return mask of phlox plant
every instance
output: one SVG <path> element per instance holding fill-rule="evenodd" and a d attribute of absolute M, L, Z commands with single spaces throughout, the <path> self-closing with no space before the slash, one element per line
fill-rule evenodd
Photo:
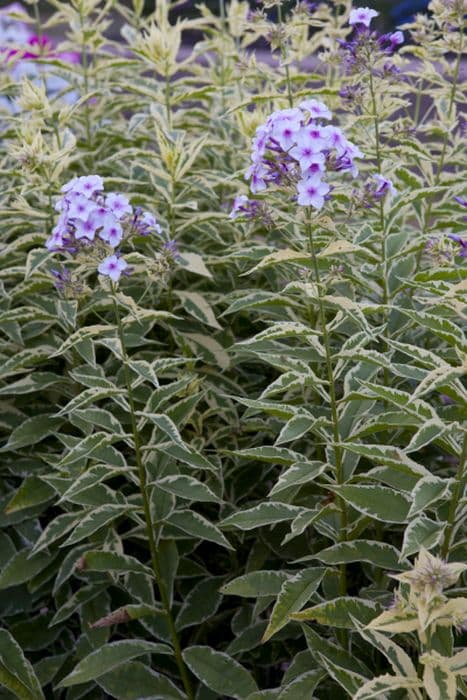
<path fill-rule="evenodd" d="M 364 7 L 349 1 L 222 0 L 194 5 L 160 0 L 149 14 L 145 2 L 33 0 L 0 10 L 1 102 L 0 382 L 2 477 L 0 484 L 0 697 L 134 700 L 151 697 L 166 700 L 392 698 L 451 700 L 466 696 L 465 495 L 466 231 L 464 76 L 464 1 L 435 0 L 409 23 L 386 32 L 376 2 Z"/>

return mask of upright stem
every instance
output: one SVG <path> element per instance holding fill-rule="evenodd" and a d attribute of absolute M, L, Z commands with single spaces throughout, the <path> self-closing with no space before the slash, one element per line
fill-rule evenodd
<path fill-rule="evenodd" d="M 293 96 L 291 82 L 290 72 L 288 63 L 286 62 L 284 67 L 285 69 L 287 89 L 289 107 L 293 108 Z M 277 5 L 277 16 L 279 28 L 279 31 L 282 31 L 283 23 L 282 8 L 281 6 L 282 0 L 278 0 Z M 281 57 L 283 61 L 287 61 L 287 52 L 281 34 L 280 43 L 280 47 Z"/>
<path fill-rule="evenodd" d="M 460 456 L 458 469 L 455 479 L 455 484 L 452 496 L 450 502 L 447 520 L 447 526 L 441 551 L 441 556 L 446 559 L 448 558 L 452 536 L 455 525 L 456 512 L 459 502 L 463 495 L 467 474 L 465 469 L 467 458 L 467 433 L 465 433 L 463 441 L 462 451 Z"/>
<path fill-rule="evenodd" d="M 39 56 L 43 56 L 43 43 L 42 39 L 43 39 L 42 23 L 41 21 L 38 0 L 35 0 L 34 5 L 34 9 L 35 27 L 39 42 L 38 49 L 39 47 Z"/>
<path fill-rule="evenodd" d="M 165 87 L 164 92 L 166 113 L 167 125 L 169 130 L 172 129 L 172 124 L 171 103 L 170 99 L 171 85 L 171 77 L 167 68 L 165 79 Z"/>
<path fill-rule="evenodd" d="M 388 286 L 388 275 L 386 251 L 384 208 L 383 200 L 379 199 L 379 208 L 381 235 L 381 253 L 382 273 L 381 277 L 383 298 L 383 305 L 388 306 L 390 299 L 390 294 Z M 373 74 L 371 64 L 369 70 L 369 85 L 371 100 L 375 137 L 375 143 L 377 167 L 378 174 L 382 174 L 382 156 L 381 149 L 380 128 Z M 389 311 L 387 311 L 384 332 L 386 343 L 386 350 L 389 347 L 387 341 L 389 337 L 388 321 Z M 384 381 L 386 387 L 389 383 L 389 370 L 385 367 L 383 371 Z"/>
<path fill-rule="evenodd" d="M 220 58 L 221 63 L 220 66 L 221 74 L 220 78 L 221 86 L 221 102 L 223 116 L 226 110 L 225 89 L 225 37 L 227 28 L 226 25 L 226 17 L 225 0 L 219 0 L 219 10 L 221 22 L 222 46 L 221 45 Z"/>
<path fill-rule="evenodd" d="M 459 33 L 459 44 L 458 53 L 454 69 L 449 99 L 448 112 L 448 121 L 451 117 L 455 102 L 458 83 L 459 79 L 463 53 L 464 32 L 462 28 Z M 449 130 L 446 129 L 441 148 L 441 151 L 436 170 L 433 186 L 437 187 L 440 181 L 444 166 L 449 138 Z M 424 240 L 428 230 L 433 204 L 433 195 L 430 196 L 423 219 L 422 234 Z M 422 247 L 417 256 L 416 272 L 420 265 L 424 248 Z"/>
<path fill-rule="evenodd" d="M 165 613 L 173 646 L 175 659 L 180 673 L 184 688 L 189 700 L 193 700 L 194 696 L 186 667 L 183 660 L 181 648 L 171 610 L 170 601 L 162 575 L 160 561 L 155 538 L 147 489 L 146 471 L 143 463 L 140 438 L 137 423 L 130 371 L 124 336 L 123 326 L 118 306 L 115 287 L 112 283 L 112 295 L 113 307 L 116 320 L 123 361 L 124 371 L 130 409 L 130 417 L 134 443 L 135 457 L 138 473 L 140 491 L 143 503 L 144 515 L 153 571 L 155 579 Z"/>
<path fill-rule="evenodd" d="M 84 8 L 83 3 L 81 3 L 79 12 L 80 22 L 80 28 L 82 36 L 81 52 L 81 56 L 83 71 L 83 83 L 85 96 L 89 91 L 89 69 L 87 48 L 84 39 Z M 88 146 L 90 146 L 91 138 L 91 133 L 90 116 L 88 100 L 87 99 L 84 108 L 85 122 L 86 138 Z"/>
<path fill-rule="evenodd" d="M 318 302 L 319 314 L 326 360 L 327 376 L 328 380 L 334 444 L 335 468 L 335 476 L 337 484 L 341 486 L 345 481 L 343 466 L 343 451 L 340 445 L 341 440 L 340 435 L 333 365 L 329 334 L 326 323 L 326 317 L 323 300 L 323 292 L 316 253 L 313 238 L 313 232 L 311 223 L 308 218 L 306 226 L 313 268 L 318 294 Z M 337 500 L 341 514 L 340 521 L 339 542 L 346 541 L 348 520 L 346 502 L 339 496 Z M 344 563 L 340 566 L 339 587 L 339 592 L 342 597 L 347 594 L 347 586 L 346 567 Z"/>

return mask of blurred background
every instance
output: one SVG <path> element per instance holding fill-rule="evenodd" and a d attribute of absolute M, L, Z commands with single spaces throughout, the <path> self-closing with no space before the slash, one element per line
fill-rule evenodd
<path fill-rule="evenodd" d="M 355 1 L 354 6 L 368 6 L 375 9 L 380 12 L 379 25 L 379 29 L 389 30 L 402 23 L 410 20 L 416 12 L 423 12 L 427 8 L 429 0 L 361 0 L 361 2 Z M 176 3 L 180 6 L 174 12 L 174 17 L 178 14 L 187 16 L 197 14 L 196 5 L 199 4 L 199 0 L 187 0 L 184 2 Z M 219 5 L 219 0 L 205 0 L 210 9 L 214 12 L 218 11 Z M 157 0 L 147 0 L 145 4 L 145 11 L 149 12 L 154 9 Z M 11 0 L 0 0 L 0 8 L 5 7 L 11 4 Z M 250 0 L 250 5 L 254 8 L 260 6 L 261 3 L 256 0 Z M 47 13 L 47 1 L 38 3 L 43 6 L 43 10 Z M 294 6 L 295 2 L 285 3 Z M 325 1 L 332 2 L 332 0 L 323 0 Z"/>

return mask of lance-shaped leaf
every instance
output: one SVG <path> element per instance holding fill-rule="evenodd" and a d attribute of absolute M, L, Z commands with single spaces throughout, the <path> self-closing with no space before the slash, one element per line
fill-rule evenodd
<path fill-rule="evenodd" d="M 78 542 L 91 535 L 98 530 L 111 522 L 128 511 L 128 506 L 117 504 L 103 505 L 91 511 L 84 515 L 68 539 L 60 546 L 69 546 Z"/>
<path fill-rule="evenodd" d="M 236 595 L 242 597 L 253 597 L 253 598 L 274 596 L 278 595 L 284 582 L 288 579 L 290 575 L 283 571 L 267 570 L 260 570 L 247 573 L 236 578 L 222 586 L 220 590 L 224 595 Z"/>
<path fill-rule="evenodd" d="M 365 683 L 357 692 L 354 696 L 354 700 L 369 700 L 375 698 L 381 698 L 385 694 L 397 689 L 416 690 L 422 686 L 421 682 L 416 678 L 407 678 L 403 676 L 393 676 L 389 674 L 385 674 Z M 421 698 L 420 692 L 416 697 Z M 449 700 L 447 697 L 443 700 Z"/>
<path fill-rule="evenodd" d="M 30 663 L 25 657 L 21 648 L 11 634 L 6 630 L 0 628 L 0 685 L 2 685 L 15 696 L 21 700 L 43 700 L 44 696 L 39 682 L 33 668 Z"/>
<path fill-rule="evenodd" d="M 141 700 L 141 698 L 155 698 L 167 700 L 185 700 L 186 696 L 170 679 L 138 661 L 130 661 L 121 664 L 96 679 L 96 683 L 104 690 L 108 697 L 116 698 L 118 700 Z"/>
<path fill-rule="evenodd" d="M 138 412 L 137 415 L 146 418 L 152 422 L 166 435 L 174 442 L 183 447 L 185 447 L 183 440 L 175 424 L 167 415 L 159 413 L 152 413 Z"/>
<path fill-rule="evenodd" d="M 269 624 L 263 636 L 263 642 L 265 642 L 286 625 L 290 620 L 290 615 L 300 610 L 302 606 L 306 603 L 315 592 L 319 586 L 325 572 L 325 568 L 319 567 L 320 568 L 306 569 L 298 573 L 284 582 L 271 614 Z"/>
<path fill-rule="evenodd" d="M 365 684 L 366 678 L 354 670 L 344 667 L 339 666 L 324 655 L 318 652 L 316 655 L 319 660 L 321 665 L 325 668 L 328 673 L 352 698 L 356 697 L 356 694 L 361 687 Z"/>
<path fill-rule="evenodd" d="M 355 655 L 340 646 L 335 645 L 327 638 L 315 631 L 311 626 L 302 624 L 301 626 L 310 652 L 317 662 L 322 663 L 322 657 L 324 657 L 332 664 L 349 671 L 356 672 L 366 679 L 370 678 L 372 674 L 365 664 Z"/>
<path fill-rule="evenodd" d="M 55 494 L 55 490 L 44 481 L 38 477 L 34 476 L 28 476 L 22 483 L 12 498 L 5 507 L 4 512 L 7 514 L 14 513 L 43 503 L 47 503 Z"/>
<path fill-rule="evenodd" d="M 44 414 L 29 418 L 25 421 L 12 432 L 10 436 L 7 444 L 0 448 L 0 451 L 16 450 L 24 447 L 38 443 L 47 437 L 54 434 L 63 422 L 61 419 L 48 414 Z"/>
<path fill-rule="evenodd" d="M 370 517 L 383 522 L 394 523 L 403 523 L 407 522 L 409 510 L 411 505 L 410 498 L 405 494 L 383 486 L 357 485 L 346 484 L 341 486 L 333 486 L 332 489 L 348 503 L 358 511 Z"/>
<path fill-rule="evenodd" d="M 43 570 L 51 563 L 52 559 L 50 555 L 43 552 L 35 554 L 31 554 L 31 549 L 22 549 L 12 556 L 2 570 L 0 574 L 0 590 L 21 584 L 27 582 Z"/>
<path fill-rule="evenodd" d="M 180 475 L 170 475 L 162 478 L 155 482 L 158 488 L 177 496 L 189 500 L 199 502 L 205 502 L 222 503 L 222 499 L 217 496 L 207 485 L 191 476 L 178 474 Z"/>
<path fill-rule="evenodd" d="M 224 577 L 213 577 L 204 579 L 199 582 L 189 591 L 184 600 L 176 619 L 176 626 L 177 630 L 181 630 L 196 624 L 200 624 L 211 617 L 216 613 L 223 596 L 219 592 L 219 587 Z"/>
<path fill-rule="evenodd" d="M 429 444 L 437 440 L 444 435 L 447 430 L 447 426 L 442 423 L 438 418 L 433 418 L 423 424 L 413 436 L 409 444 L 405 449 L 406 453 L 417 451 Z"/>
<path fill-rule="evenodd" d="M 361 636 L 387 658 L 393 670 L 397 675 L 418 680 L 417 675 L 417 671 L 411 659 L 405 651 L 391 639 L 379 632 L 362 627 L 358 622 L 354 620 L 355 625 Z M 408 688 L 408 697 L 411 700 L 417 700 L 419 696 L 418 692 Z"/>
<path fill-rule="evenodd" d="M 373 601 L 350 597 L 341 597 L 314 606 L 290 615 L 290 618 L 301 621 L 315 621 L 322 624 L 340 628 L 354 628 L 353 617 L 364 625 L 368 624 L 377 616 L 381 609 L 380 605 Z"/>
<path fill-rule="evenodd" d="M 59 687 L 67 687 L 93 680 L 126 662 L 147 653 L 172 654 L 171 649 L 168 645 L 156 643 L 144 640 L 130 639 L 132 640 L 122 640 L 107 644 L 94 651 L 79 662 L 72 672 L 68 675 L 60 682 Z"/>
<path fill-rule="evenodd" d="M 180 298 L 182 304 L 185 311 L 201 322 L 216 329 L 222 329 L 216 318 L 212 308 L 203 296 L 196 292 L 180 291 L 176 291 L 176 295 Z"/>
<path fill-rule="evenodd" d="M 405 530 L 402 548 L 401 557 L 406 557 L 418 552 L 423 548 L 429 550 L 439 543 L 443 535 L 447 523 L 434 521 L 422 514 L 409 522 Z"/>
<path fill-rule="evenodd" d="M 364 561 L 374 566 L 392 570 L 405 570 L 410 566 L 406 563 L 400 563 L 401 556 L 399 551 L 392 545 L 378 541 L 360 540 L 353 540 L 349 542 L 340 542 L 316 553 L 313 557 L 326 564 L 340 564 Z"/>
<path fill-rule="evenodd" d="M 329 466 L 325 463 L 316 461 L 310 462 L 297 462 L 283 472 L 277 482 L 271 490 L 269 494 L 270 497 L 289 487 L 294 486 L 311 483 L 317 477 L 323 473 Z"/>
<path fill-rule="evenodd" d="M 238 456 L 246 459 L 262 461 L 275 464 L 289 465 L 301 460 L 302 455 L 299 453 L 285 448 L 270 446 L 262 446 L 253 448 L 231 451 L 225 451 L 226 453 Z"/>
<path fill-rule="evenodd" d="M 299 507 L 277 502 L 263 502 L 258 505 L 246 510 L 235 513 L 225 519 L 221 522 L 221 526 L 228 529 L 235 528 L 243 530 L 248 530 L 285 521 L 294 519 L 303 509 Z"/>
<path fill-rule="evenodd" d="M 152 576 L 152 570 L 148 567 L 138 561 L 135 557 L 118 552 L 108 551 L 100 551 L 96 550 L 87 552 L 83 555 L 80 561 L 80 570 L 85 570 L 124 573 L 141 573 Z"/>
<path fill-rule="evenodd" d="M 354 443 L 341 443 L 343 448 L 368 459 L 375 465 L 384 465 L 403 472 L 416 476 L 429 476 L 430 474 L 427 469 L 408 457 L 403 450 L 393 446 L 373 444 L 373 445 Z"/>
<path fill-rule="evenodd" d="M 206 646 L 193 646 L 186 649 L 183 653 L 183 658 L 190 669 L 209 689 L 222 696 L 226 696 L 242 700 L 250 694 L 258 690 L 256 683 L 250 673 L 241 665 L 231 657 L 224 653 L 216 651 Z"/>
<path fill-rule="evenodd" d="M 196 512 L 188 510 L 180 510 L 172 513 L 167 517 L 166 522 L 194 537 L 203 540 L 208 540 L 228 549 L 233 549 L 233 548 L 218 527 L 217 527 L 203 516 Z"/>
<path fill-rule="evenodd" d="M 440 478 L 433 475 L 429 475 L 419 480 L 411 493 L 413 501 L 409 513 L 409 517 L 414 516 L 445 497 L 450 485 L 449 481 Z"/>

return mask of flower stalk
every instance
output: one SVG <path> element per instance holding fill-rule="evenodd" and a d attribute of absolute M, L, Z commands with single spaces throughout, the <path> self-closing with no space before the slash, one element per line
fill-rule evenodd
<path fill-rule="evenodd" d="M 312 212 L 308 211 L 306 228 L 312 265 L 317 288 L 317 300 L 325 354 L 327 377 L 328 381 L 334 445 L 335 471 L 335 478 L 338 485 L 344 484 L 345 478 L 343 466 L 343 454 L 340 433 L 332 355 L 329 333 L 327 327 L 325 310 L 323 300 L 323 291 L 316 252 L 313 237 L 313 228 L 309 217 Z M 337 500 L 340 511 L 340 521 L 339 542 L 346 541 L 348 520 L 346 502 L 339 496 Z M 345 564 L 341 564 L 339 571 L 339 594 L 344 597 L 347 592 L 347 576 Z"/>
<path fill-rule="evenodd" d="M 175 658 L 186 694 L 189 700 L 193 700 L 194 697 L 187 669 L 183 660 L 181 647 L 171 609 L 170 601 L 162 574 L 160 561 L 154 531 L 147 488 L 147 479 L 145 467 L 143 463 L 140 436 L 138 431 L 134 399 L 129 364 L 124 335 L 123 324 L 119 310 L 115 284 L 111 281 L 113 309 L 117 325 L 117 331 L 121 349 L 128 399 L 132 432 L 133 436 L 135 457 L 139 481 L 139 487 L 142 499 L 145 523 L 154 576 L 164 610 L 172 642 Z"/>

